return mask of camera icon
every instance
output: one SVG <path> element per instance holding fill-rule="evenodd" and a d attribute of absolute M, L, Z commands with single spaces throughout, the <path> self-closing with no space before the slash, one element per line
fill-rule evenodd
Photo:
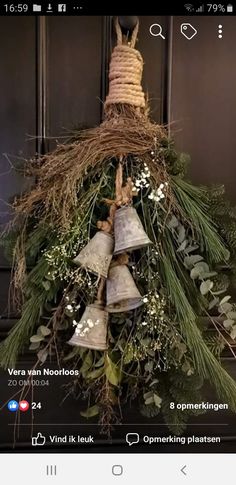
<path fill-rule="evenodd" d="M 46 437 L 44 436 L 39 432 L 36 437 L 32 437 L 32 446 L 42 446 L 44 445 L 46 441 Z"/>

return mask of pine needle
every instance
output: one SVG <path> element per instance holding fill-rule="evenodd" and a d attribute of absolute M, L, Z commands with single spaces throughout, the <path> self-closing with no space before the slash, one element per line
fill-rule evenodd
<path fill-rule="evenodd" d="M 5 369 L 10 368 L 14 368 L 16 364 L 19 355 L 23 350 L 26 343 L 32 334 L 32 331 L 37 323 L 40 316 L 41 309 L 46 302 L 47 297 L 47 293 L 43 288 L 41 291 L 39 290 L 28 300 L 23 305 L 22 315 L 20 319 L 8 336 L 5 341 L 1 343 L 0 348 L 0 366 Z"/>
<path fill-rule="evenodd" d="M 21 317 L 20 319 L 10 332 L 8 336 L 0 345 L 0 366 L 4 368 L 12 367 L 16 366 L 16 362 L 19 355 L 23 350 L 31 335 L 40 317 L 42 309 L 48 298 L 48 291 L 42 286 L 42 282 L 48 270 L 48 264 L 44 257 L 41 257 L 36 265 L 29 274 L 24 290 L 27 297 L 23 305 Z"/>
<path fill-rule="evenodd" d="M 219 235 L 216 226 L 209 216 L 210 211 L 206 191 L 203 187 L 196 187 L 184 180 L 177 177 L 172 177 L 172 186 L 173 192 L 180 207 L 180 212 L 184 213 L 187 220 L 192 224 L 196 231 L 197 238 L 204 247 L 208 257 L 209 262 L 219 262 L 226 261 L 229 255 L 223 241 Z"/>
<path fill-rule="evenodd" d="M 206 344 L 196 323 L 196 317 L 191 306 L 188 301 L 175 272 L 172 265 L 171 261 L 166 258 L 165 254 L 162 254 L 160 262 L 161 270 L 164 283 L 170 296 L 172 303 L 176 310 L 177 318 L 179 322 L 182 334 L 185 338 L 189 349 L 191 351 L 194 364 L 197 373 L 204 378 L 208 379 L 215 388 L 219 398 L 228 403 L 232 411 L 236 411 L 236 384 L 213 355 Z"/>

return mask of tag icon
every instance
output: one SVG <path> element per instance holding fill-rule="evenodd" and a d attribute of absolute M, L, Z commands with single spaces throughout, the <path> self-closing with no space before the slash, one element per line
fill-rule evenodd
<path fill-rule="evenodd" d="M 189 23 L 183 23 L 180 28 L 181 34 L 187 38 L 189 40 L 191 40 L 197 33 L 197 29 L 194 27 Z"/>

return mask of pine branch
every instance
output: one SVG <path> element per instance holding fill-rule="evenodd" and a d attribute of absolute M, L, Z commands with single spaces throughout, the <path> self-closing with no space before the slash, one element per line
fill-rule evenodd
<path fill-rule="evenodd" d="M 24 292 L 26 296 L 26 300 L 23 304 L 21 318 L 10 332 L 8 336 L 0 346 L 0 364 L 3 368 L 14 367 L 16 363 L 18 356 L 22 351 L 33 331 L 41 315 L 44 306 L 46 302 L 51 296 L 47 289 L 44 288 L 42 284 L 44 278 L 48 271 L 48 264 L 43 256 L 41 257 L 37 264 L 29 274 L 25 285 Z"/>
<path fill-rule="evenodd" d="M 222 262 L 228 260 L 229 253 L 217 231 L 217 229 L 214 223 L 209 216 L 210 210 L 205 189 L 201 187 L 196 187 L 189 183 L 177 177 L 172 177 L 172 188 L 175 196 L 180 208 L 197 232 L 197 240 L 199 240 L 201 245 L 203 245 L 205 249 L 210 262 Z"/>
<path fill-rule="evenodd" d="M 168 292 L 173 305 L 176 311 L 178 321 L 180 325 L 182 335 L 185 337 L 189 350 L 191 353 L 195 369 L 197 373 L 204 378 L 208 379 L 214 386 L 220 399 L 229 403 L 230 408 L 234 411 L 236 411 L 236 383 L 224 369 L 213 355 L 206 344 L 196 323 L 196 317 L 184 293 L 179 280 L 173 268 L 171 261 L 167 260 L 166 256 L 162 254 L 160 265 L 162 268 L 162 275 Z"/>
<path fill-rule="evenodd" d="M 1 343 L 0 348 L 0 366 L 6 369 L 10 367 L 12 368 L 15 367 L 17 359 L 19 355 L 23 349 L 38 321 L 43 307 L 46 302 L 47 298 L 47 293 L 44 289 L 35 291 L 33 295 L 24 303 L 22 311 L 22 315 L 19 321 L 14 327 L 6 339 Z"/>

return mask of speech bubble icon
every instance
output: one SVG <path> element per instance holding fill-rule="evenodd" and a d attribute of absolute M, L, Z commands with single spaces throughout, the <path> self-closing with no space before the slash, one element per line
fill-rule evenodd
<path fill-rule="evenodd" d="M 138 433 L 128 433 L 126 436 L 126 441 L 129 445 L 130 446 L 134 444 L 140 443 L 139 442 L 140 438 Z"/>

